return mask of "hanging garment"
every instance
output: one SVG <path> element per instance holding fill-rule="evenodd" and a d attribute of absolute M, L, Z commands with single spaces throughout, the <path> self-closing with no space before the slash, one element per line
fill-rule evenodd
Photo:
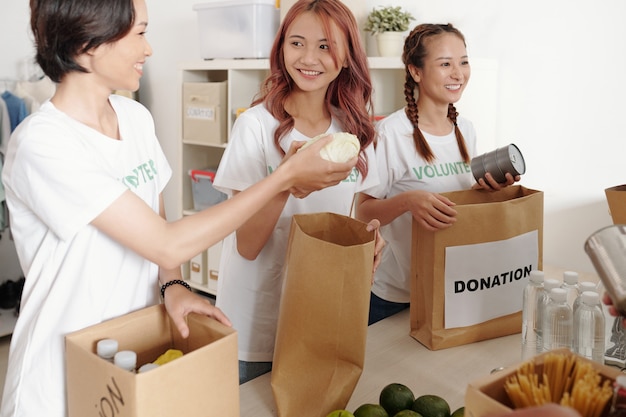
<path fill-rule="evenodd" d="M 4 91 L 0 96 L 6 104 L 9 114 L 10 121 L 11 131 L 12 132 L 18 124 L 28 116 L 28 112 L 24 100 L 9 91 Z"/>
<path fill-rule="evenodd" d="M 0 152 L 2 155 L 6 154 L 6 150 L 8 145 L 9 139 L 11 132 L 10 118 L 7 106 L 4 100 L 0 98 Z"/>
<path fill-rule="evenodd" d="M 8 224 L 7 219 L 8 221 L 8 211 L 6 203 L 5 194 L 5 190 L 2 181 L 0 181 L 0 232 L 3 232 L 7 228 Z M 3 156 L 0 160 L 0 172 L 2 172 L 3 164 Z"/>
<path fill-rule="evenodd" d="M 41 104 L 42 104 L 53 96 L 56 90 L 56 84 L 53 82 L 47 76 L 35 81 L 17 81 L 14 91 L 14 94 L 25 100 L 29 114 L 37 110 Z"/>

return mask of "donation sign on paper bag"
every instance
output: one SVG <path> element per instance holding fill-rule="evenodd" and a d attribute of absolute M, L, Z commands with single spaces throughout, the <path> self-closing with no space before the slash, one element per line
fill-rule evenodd
<path fill-rule="evenodd" d="M 522 299 L 520 295 L 528 281 L 528 277 L 532 269 L 537 269 L 538 251 L 538 232 L 535 230 L 503 241 L 448 247 L 445 251 L 445 329 L 469 326 L 518 312 L 522 307 Z M 476 309 L 476 305 L 481 305 L 485 308 Z M 486 260 L 485 254 L 490 254 Z"/>
<path fill-rule="evenodd" d="M 542 269 L 543 214 L 543 192 L 513 185 L 496 192 L 472 190 L 441 193 L 455 203 L 454 208 L 457 212 L 457 220 L 451 228 L 435 231 L 426 231 L 413 220 L 412 273 L 410 306 L 411 336 L 430 349 L 436 350 L 521 332 L 522 293 L 532 269 Z"/>

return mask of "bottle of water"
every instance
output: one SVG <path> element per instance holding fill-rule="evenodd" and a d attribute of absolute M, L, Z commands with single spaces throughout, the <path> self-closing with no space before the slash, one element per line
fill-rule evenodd
<path fill-rule="evenodd" d="M 563 281 L 560 288 L 567 290 L 567 303 L 572 307 L 575 300 L 579 294 L 578 286 L 579 276 L 577 272 L 573 271 L 564 271 L 563 274 Z"/>
<path fill-rule="evenodd" d="M 133 373 L 136 372 L 137 360 L 137 356 L 136 352 L 129 350 L 123 350 L 116 353 L 114 357 L 114 364 Z"/>
<path fill-rule="evenodd" d="M 545 312 L 547 305 L 550 300 L 549 296 L 550 292 L 553 288 L 558 288 L 562 284 L 559 280 L 551 278 L 544 279 L 543 291 L 539 294 L 537 318 L 538 326 L 537 351 L 539 353 L 544 352 L 543 335 L 543 331 Z"/>
<path fill-rule="evenodd" d="M 582 293 L 586 291 L 591 291 L 596 293 L 601 294 L 597 289 L 597 284 L 587 281 L 579 282 L 578 289 L 579 294 L 577 298 L 576 298 L 572 307 L 573 313 L 575 315 L 577 310 L 581 303 Z"/>
<path fill-rule="evenodd" d="M 541 323 L 538 319 L 539 304 L 542 300 L 544 277 L 544 272 L 537 270 L 532 270 L 529 277 L 529 281 L 524 290 L 523 294 L 522 317 L 522 339 L 521 343 L 522 349 L 522 360 L 526 360 L 535 355 L 541 352 L 538 348 L 538 340 L 541 330 Z"/>
<path fill-rule="evenodd" d="M 550 301 L 546 306 L 543 327 L 543 339 L 544 351 L 549 351 L 554 349 L 565 348 L 572 349 L 573 331 L 573 315 L 571 306 L 567 302 L 567 290 L 560 288 L 553 288 L 550 292 Z"/>
<path fill-rule="evenodd" d="M 591 291 L 585 291 L 581 296 L 581 303 L 574 316 L 574 320 L 573 351 L 581 356 L 602 364 L 604 363 L 605 342 L 605 317 L 600 305 L 600 297 L 598 293 Z"/>
<path fill-rule="evenodd" d="M 118 341 L 114 339 L 106 339 L 102 339 L 98 341 L 96 347 L 98 356 L 112 363 L 113 363 L 114 359 L 114 355 L 118 352 Z"/>

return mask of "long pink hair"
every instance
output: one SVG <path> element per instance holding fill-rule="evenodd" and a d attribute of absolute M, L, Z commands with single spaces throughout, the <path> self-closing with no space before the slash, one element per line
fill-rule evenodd
<path fill-rule="evenodd" d="M 285 16 L 274 41 L 270 56 L 270 73 L 263 83 L 259 93 L 251 105 L 263 103 L 271 114 L 280 122 L 274 134 L 274 141 L 277 148 L 282 152 L 279 143 L 280 139 L 294 127 L 294 118 L 285 111 L 285 101 L 294 88 L 294 84 L 285 67 L 283 48 L 287 30 L 297 17 L 306 12 L 314 12 L 323 24 L 325 33 L 330 45 L 336 40 L 332 39 L 331 24 L 336 25 L 347 43 L 346 48 L 348 52 L 346 59 L 347 68 L 343 68 L 336 79 L 331 82 L 326 93 L 325 103 L 330 113 L 339 120 L 344 130 L 358 136 L 361 146 L 357 168 L 365 178 L 368 170 L 364 149 L 374 141 L 375 130 L 370 113 L 373 115 L 372 86 L 366 54 L 362 44 L 358 26 L 354 16 L 340 0 L 298 0 L 289 10 Z M 335 49 L 331 48 L 330 53 L 336 64 L 340 65 Z M 339 111 L 332 111 L 334 106 Z"/>

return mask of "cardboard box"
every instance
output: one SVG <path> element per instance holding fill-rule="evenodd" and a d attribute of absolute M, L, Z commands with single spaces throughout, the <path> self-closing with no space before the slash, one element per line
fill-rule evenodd
<path fill-rule="evenodd" d="M 496 415 L 501 415 L 512 411 L 513 406 L 504 388 L 505 381 L 514 374 L 523 362 L 512 366 L 500 371 L 489 375 L 477 380 L 470 382 L 466 390 L 465 399 L 465 417 L 490 417 Z M 604 365 L 579 357 L 579 360 L 591 363 L 594 368 L 600 373 L 602 377 L 613 381 L 622 372 L 617 368 Z M 536 372 L 541 372 L 543 363 L 546 353 L 535 356 L 532 360 L 535 362 Z M 559 349 L 552 351 L 569 355 L 574 355 L 569 349 Z"/>
<path fill-rule="evenodd" d="M 131 417 L 170 417 L 174 416 L 197 417 L 215 416 L 236 417 L 240 416 L 237 346 L 237 335 L 235 330 L 207 317 L 194 314 L 187 316 L 191 335 L 186 339 L 181 338 L 162 305 L 158 305 L 134 312 L 73 333 L 66 336 L 67 389 L 69 417 L 102 416 Z M 95 350 L 97 341 L 104 338 L 118 339 L 120 350 L 134 350 L 138 355 L 138 366 L 153 361 L 169 348 L 183 350 L 183 356 L 158 368 L 139 374 L 128 372 L 97 356 Z"/>
<path fill-rule="evenodd" d="M 227 81 L 219 82 L 183 82 L 183 140 L 187 143 L 205 145 L 210 144 L 219 145 L 227 142 Z"/>
<path fill-rule="evenodd" d="M 612 218 L 614 224 L 626 224 L 626 185 L 620 185 L 605 189 L 605 193 L 609 208 L 609 211 Z"/>
<path fill-rule="evenodd" d="M 197 12 L 197 17 L 200 39 L 200 54 L 203 59 L 226 58 L 268 58 L 280 21 L 280 11 L 275 0 L 210 0 L 207 2 L 193 5 L 193 10 Z"/>
<path fill-rule="evenodd" d="M 207 284 L 207 251 L 204 251 L 199 254 L 195 256 L 190 260 L 189 269 L 189 279 L 193 282 L 200 284 Z"/>
<path fill-rule="evenodd" d="M 221 259 L 222 247 L 223 243 L 221 241 L 208 249 L 208 257 L 207 268 L 208 272 L 207 277 L 209 291 L 217 292 L 217 282 L 219 273 L 220 257 Z"/>

